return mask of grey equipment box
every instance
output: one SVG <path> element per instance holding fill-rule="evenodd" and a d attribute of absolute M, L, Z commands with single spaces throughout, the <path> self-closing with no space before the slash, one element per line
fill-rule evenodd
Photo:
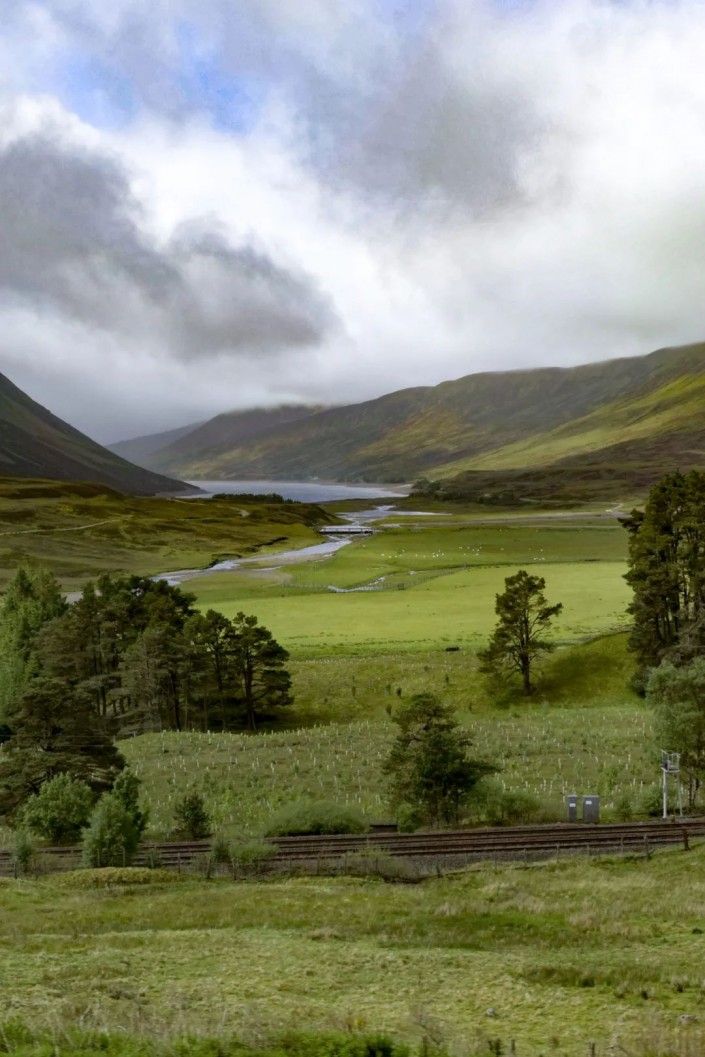
<path fill-rule="evenodd" d="M 597 824 L 600 820 L 600 800 L 599 796 L 582 796 L 582 808 L 583 822 L 588 823 Z"/>
<path fill-rule="evenodd" d="M 566 803 L 566 819 L 568 823 L 576 823 L 578 820 L 578 809 L 579 797 L 576 795 L 569 795 L 565 797 Z"/>

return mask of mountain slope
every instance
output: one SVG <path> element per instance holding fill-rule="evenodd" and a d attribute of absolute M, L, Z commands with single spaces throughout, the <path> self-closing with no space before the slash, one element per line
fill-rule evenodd
<path fill-rule="evenodd" d="M 447 478 L 465 472 L 502 473 L 555 466 L 597 464 L 619 457 L 635 470 L 642 456 L 652 458 L 667 451 L 688 463 L 703 464 L 701 434 L 705 424 L 705 344 L 662 350 L 649 355 L 568 368 L 549 368 L 472 375 L 436 386 L 406 389 L 366 402 L 307 414 L 295 421 L 268 421 L 265 428 L 249 434 L 229 429 L 230 416 L 219 416 L 210 446 L 194 447 L 194 432 L 149 458 L 150 466 L 189 477 L 332 478 L 342 480 L 410 480 L 422 475 Z"/>
<path fill-rule="evenodd" d="M 297 423 L 320 411 L 319 407 L 297 405 L 224 413 L 188 431 L 142 459 L 151 468 L 169 471 L 172 466 L 188 465 L 191 476 L 203 477 L 202 466 L 207 471 L 210 466 L 215 466 L 224 448 L 249 444 L 258 437 L 265 436 L 279 427 Z M 231 475 L 215 473 L 215 477 Z"/>
<path fill-rule="evenodd" d="M 112 443 L 106 446 L 108 450 L 121 457 L 138 465 L 142 465 L 143 460 L 158 451 L 198 428 L 203 423 L 194 423 L 187 426 L 180 427 L 155 434 L 151 434 Z"/>
<path fill-rule="evenodd" d="M 39 405 L 0 373 L 0 475 L 17 477 L 97 482 L 126 493 L 148 495 L 163 492 L 186 491 L 188 486 L 178 481 L 135 466 L 104 448 Z"/>

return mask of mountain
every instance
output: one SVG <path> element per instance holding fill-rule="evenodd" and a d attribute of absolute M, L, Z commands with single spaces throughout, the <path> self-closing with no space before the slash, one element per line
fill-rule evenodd
<path fill-rule="evenodd" d="M 608 472 L 621 482 L 658 478 L 664 468 L 705 466 L 705 344 L 661 350 L 645 356 L 612 360 L 569 368 L 545 368 L 476 374 L 435 386 L 405 389 L 367 402 L 322 410 L 299 409 L 302 415 L 289 421 L 259 418 L 260 429 L 240 429 L 248 413 L 221 416 L 149 458 L 149 466 L 188 477 L 294 479 L 317 477 L 340 480 L 409 481 L 421 475 L 463 483 L 473 491 L 496 487 L 492 482 L 521 479 L 529 493 L 537 479 L 546 480 L 548 467 L 561 488 L 575 473 L 588 480 Z M 209 435 L 208 445 L 194 443 L 198 435 Z"/>
<path fill-rule="evenodd" d="M 141 495 L 190 490 L 183 482 L 138 467 L 117 456 L 69 425 L 35 402 L 0 373 L 0 472 L 3 476 L 96 482 L 126 493 Z"/>
<path fill-rule="evenodd" d="M 218 467 L 222 452 L 234 446 L 239 448 L 267 437 L 278 428 L 292 426 L 321 411 L 320 407 L 286 405 L 268 409 L 256 409 L 223 413 L 194 429 L 183 432 L 181 436 L 150 454 L 144 456 L 142 461 L 150 468 L 170 472 L 172 466 L 188 466 L 190 476 L 205 479 L 209 478 L 210 467 Z M 210 476 L 215 479 L 237 476 L 230 473 L 222 473 L 218 470 Z"/>
<path fill-rule="evenodd" d="M 109 450 L 123 458 L 138 465 L 142 465 L 143 460 L 199 427 L 203 423 L 196 423 L 162 432 L 116 442 L 106 445 Z"/>

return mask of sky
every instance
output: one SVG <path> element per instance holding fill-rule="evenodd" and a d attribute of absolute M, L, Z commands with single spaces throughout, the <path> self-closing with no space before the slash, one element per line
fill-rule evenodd
<path fill-rule="evenodd" d="M 103 443 L 199 421 L 226 410 L 287 403 L 342 404 L 481 371 L 575 364 L 637 354 L 705 338 L 705 0 L 149 0 L 0 0 L 0 370 L 38 401 Z"/>

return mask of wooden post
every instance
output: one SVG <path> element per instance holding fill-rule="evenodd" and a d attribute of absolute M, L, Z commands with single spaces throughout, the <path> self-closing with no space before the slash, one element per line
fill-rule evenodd
<path fill-rule="evenodd" d="M 685 852 L 689 850 L 689 837 L 687 827 L 683 826 L 682 829 L 684 848 Z"/>
<path fill-rule="evenodd" d="M 646 860 L 650 860 L 651 856 L 651 853 L 649 845 L 648 835 L 644 834 L 644 852 Z"/>

